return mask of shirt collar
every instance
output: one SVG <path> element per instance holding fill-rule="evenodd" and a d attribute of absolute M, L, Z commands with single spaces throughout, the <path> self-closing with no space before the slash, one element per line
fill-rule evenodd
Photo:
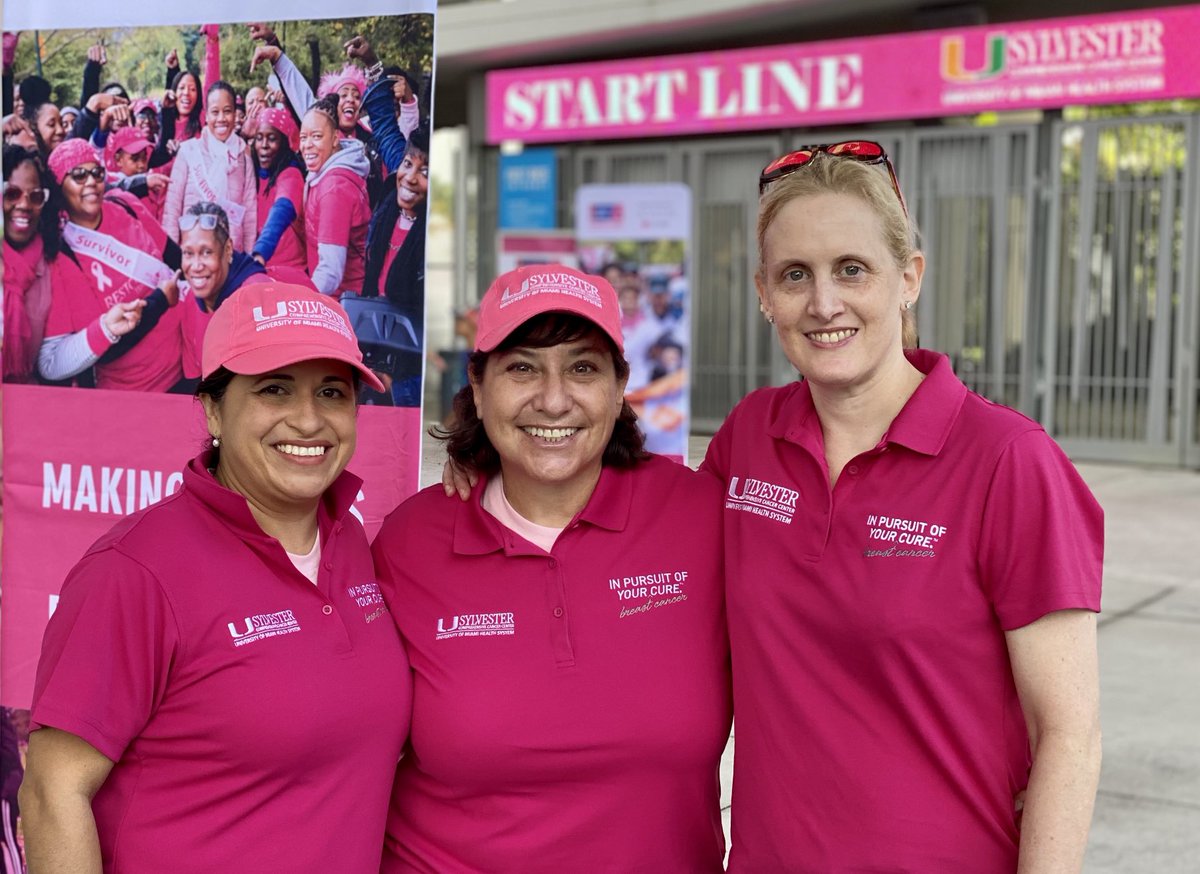
<path fill-rule="evenodd" d="M 183 475 L 186 490 L 229 526 L 244 536 L 262 538 L 276 542 L 263 532 L 249 509 L 246 497 L 223 486 L 211 471 L 215 465 L 215 452 L 208 450 L 191 460 L 185 469 Z M 340 519 L 348 513 L 361 487 L 362 479 L 344 470 L 328 489 L 322 499 L 318 514 L 319 523 L 323 534 L 332 522 Z"/>
<path fill-rule="evenodd" d="M 511 532 L 481 506 L 481 500 L 487 480 L 486 475 L 481 475 L 468 500 L 455 509 L 453 550 L 456 554 L 477 555 L 502 550 L 507 554 L 543 554 L 519 537 L 507 537 Z M 624 530 L 628 522 L 633 497 L 632 470 L 623 470 L 605 466 L 594 490 L 586 505 L 566 527 L 564 533 L 579 524 L 585 523 L 609 530 L 617 531 Z"/>
<path fill-rule="evenodd" d="M 927 455 L 939 455 L 956 420 L 967 393 L 966 386 L 956 377 L 946 355 L 929 350 L 905 350 L 906 359 L 926 376 L 888 428 L 882 442 L 894 443 Z M 771 398 L 767 424 L 768 435 L 776 439 L 782 439 L 804 446 L 817 455 L 823 453 L 823 440 L 820 426 L 808 383 L 802 380 L 785 387 Z"/>

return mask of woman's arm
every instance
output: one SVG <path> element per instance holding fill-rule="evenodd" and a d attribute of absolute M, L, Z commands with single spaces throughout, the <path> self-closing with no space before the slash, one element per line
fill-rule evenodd
<path fill-rule="evenodd" d="M 1099 721 L 1099 691 L 1095 613 L 1088 610 L 1072 609 L 1052 612 L 1025 626 L 1005 633 L 1014 678 L 1029 732 L 1033 763 L 1022 811 L 1018 874 L 1081 871 L 1099 778 L 1101 759 L 1101 735 Z"/>
<path fill-rule="evenodd" d="M 241 234 L 242 247 L 243 251 L 252 249 L 257 233 L 257 173 L 248 149 L 243 153 L 241 163 L 242 189 L 240 193 L 240 202 L 244 209 Z"/>
<path fill-rule="evenodd" d="M 44 727 L 30 733 L 26 768 L 19 795 L 28 867 L 31 872 L 101 872 L 100 845 L 91 803 L 115 763 L 78 736 L 54 728 Z"/>
<path fill-rule="evenodd" d="M 73 377 L 92 366 L 123 336 L 133 331 L 139 324 L 142 312 L 147 304 L 145 300 L 137 300 L 114 305 L 109 311 L 86 327 L 75 332 L 46 336 L 41 343 L 38 356 L 38 368 L 42 377 L 50 381 L 59 381 Z"/>
<path fill-rule="evenodd" d="M 393 171 L 400 166 L 407 144 L 407 139 L 398 126 L 394 110 L 394 98 L 391 80 L 384 79 L 378 81 L 369 87 L 363 103 L 371 123 L 373 139 L 381 157 L 389 170 Z"/>
<path fill-rule="evenodd" d="M 210 88 L 213 83 L 221 80 L 220 41 L 220 33 L 219 24 L 204 25 L 201 29 L 205 37 L 205 69 L 204 88 Z"/>
<path fill-rule="evenodd" d="M 161 224 L 168 237 L 177 242 L 179 238 L 179 219 L 183 210 L 183 201 L 188 180 L 189 164 L 188 158 L 189 150 L 182 147 L 176 155 L 171 172 L 171 180 L 167 188 L 163 209 Z"/>

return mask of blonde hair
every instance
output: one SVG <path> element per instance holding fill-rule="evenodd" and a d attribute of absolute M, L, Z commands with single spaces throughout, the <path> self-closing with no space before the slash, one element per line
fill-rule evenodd
<path fill-rule="evenodd" d="M 796 198 L 829 193 L 855 196 L 864 201 L 879 218 L 885 244 L 898 268 L 905 269 L 917 248 L 917 230 L 907 215 L 887 175 L 877 167 L 855 160 L 818 153 L 802 168 L 771 183 L 760 198 L 756 233 L 759 259 L 758 274 L 760 280 L 765 280 L 763 259 L 767 231 L 784 206 Z M 902 344 L 905 349 L 917 346 L 916 318 L 910 309 L 901 312 L 902 326 Z"/>

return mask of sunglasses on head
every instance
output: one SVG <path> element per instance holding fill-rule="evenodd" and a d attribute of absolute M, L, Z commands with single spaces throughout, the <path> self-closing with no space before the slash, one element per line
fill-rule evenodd
<path fill-rule="evenodd" d="M 33 189 L 28 191 L 9 183 L 5 183 L 3 191 L 3 201 L 6 206 L 16 206 L 24 197 L 32 207 L 39 207 L 44 205 L 49 196 L 48 190 L 44 188 Z"/>
<path fill-rule="evenodd" d="M 879 143 L 865 140 L 855 140 L 829 144 L 821 144 L 806 146 L 777 158 L 765 167 L 760 174 L 759 183 L 759 194 L 762 195 L 770 184 L 809 164 L 816 155 L 821 154 L 852 160 L 867 164 L 883 164 L 886 168 L 893 188 L 907 215 L 906 205 L 892 164 L 885 150 Z"/>
<path fill-rule="evenodd" d="M 179 217 L 179 227 L 181 231 L 189 231 L 198 225 L 201 229 L 210 231 L 216 229 L 222 220 L 216 214 L 208 213 L 201 214 L 185 214 Z"/>
<path fill-rule="evenodd" d="M 89 169 L 82 166 L 78 166 L 68 171 L 68 177 L 74 182 L 78 184 L 84 184 L 89 177 L 95 181 L 100 182 L 104 181 L 106 174 L 105 168 L 96 165 Z"/>

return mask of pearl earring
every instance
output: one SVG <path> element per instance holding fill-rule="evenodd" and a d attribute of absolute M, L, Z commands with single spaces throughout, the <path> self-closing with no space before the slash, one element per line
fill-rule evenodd
<path fill-rule="evenodd" d="M 219 448 L 220 444 L 220 438 L 215 436 L 212 439 L 212 444 L 213 448 Z"/>

